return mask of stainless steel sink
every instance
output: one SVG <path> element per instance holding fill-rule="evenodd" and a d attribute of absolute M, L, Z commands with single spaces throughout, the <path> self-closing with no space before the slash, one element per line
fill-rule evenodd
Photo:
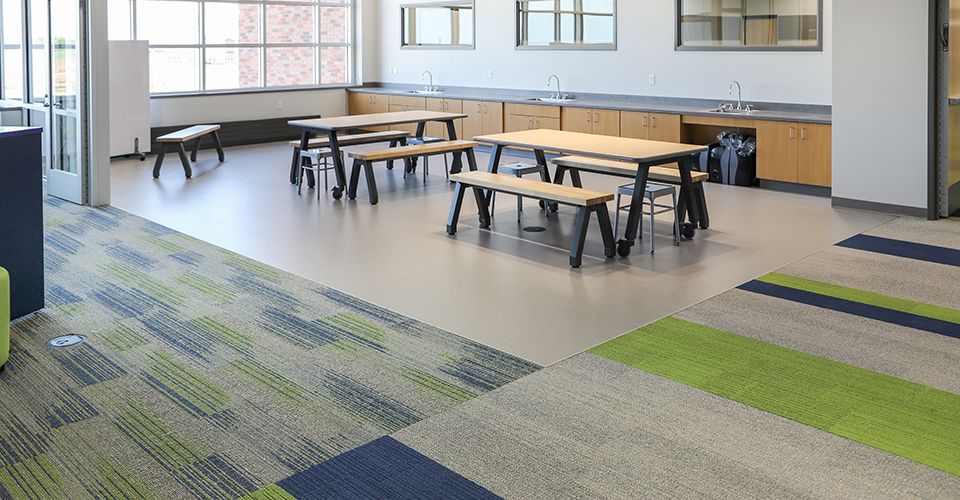
<path fill-rule="evenodd" d="M 744 109 L 737 109 L 730 107 L 721 106 L 721 107 L 711 109 L 706 111 L 713 113 L 723 114 L 738 115 L 751 115 L 757 112 L 758 110 L 748 107 Z"/>
<path fill-rule="evenodd" d="M 558 104 L 567 103 L 578 101 L 577 99 L 571 98 L 565 98 L 543 97 L 534 97 L 526 99 L 529 101 Z"/>
<path fill-rule="evenodd" d="M 441 90 L 426 90 L 422 89 L 420 90 L 414 90 L 406 91 L 406 93 L 421 95 L 439 95 L 445 93 Z"/>

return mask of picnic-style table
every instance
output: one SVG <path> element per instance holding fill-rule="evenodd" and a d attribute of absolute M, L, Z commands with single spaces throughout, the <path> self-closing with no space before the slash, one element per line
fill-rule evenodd
<path fill-rule="evenodd" d="M 689 238 L 693 238 L 698 222 L 697 200 L 692 194 L 691 172 L 701 153 L 707 150 L 706 146 L 635 139 L 553 130 L 538 129 L 474 137 L 474 141 L 492 146 L 488 170 L 496 174 L 504 147 L 533 149 L 538 164 L 547 167 L 546 152 L 569 154 L 628 162 L 638 166 L 625 235 L 617 244 L 617 253 L 624 257 L 629 255 L 636 239 L 643 208 L 643 199 L 650 167 L 678 162 L 681 179 L 681 199 L 691 210 L 686 210 L 691 222 L 682 225 L 682 233 Z M 580 187 L 579 172 L 572 171 L 571 176 L 574 185 Z M 558 175 L 554 182 L 562 183 L 562 177 Z"/>
<path fill-rule="evenodd" d="M 347 177 L 339 143 L 337 139 L 338 134 L 345 131 L 417 123 L 416 138 L 423 138 L 426 122 L 443 122 L 446 126 L 450 140 L 457 140 L 455 120 L 468 117 L 464 114 L 427 111 L 402 111 L 337 117 L 288 121 L 288 125 L 302 129 L 300 150 L 306 151 L 309 147 L 309 140 L 312 133 L 323 133 L 328 135 L 337 182 L 332 192 L 335 199 L 340 199 L 347 188 Z M 458 173 L 462 168 L 462 153 L 455 153 L 451 167 L 451 173 Z M 294 173 L 291 177 L 292 182 L 296 181 Z"/>

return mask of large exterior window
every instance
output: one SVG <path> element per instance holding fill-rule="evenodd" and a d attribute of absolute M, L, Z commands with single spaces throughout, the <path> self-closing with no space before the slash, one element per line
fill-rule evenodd
<path fill-rule="evenodd" d="M 682 50 L 822 50 L 822 0 L 678 0 L 678 12 L 677 47 Z"/>
<path fill-rule="evenodd" d="M 352 83 L 354 73 L 353 0 L 110 0 L 110 19 L 111 39 L 134 39 L 150 41 L 150 89 L 153 94 L 165 94 L 346 85 Z"/>
<path fill-rule="evenodd" d="M 23 14 L 21 0 L 0 0 L 0 50 L 0 99 L 15 100 L 22 100 L 24 80 L 23 74 L 24 62 L 23 39 Z"/>
<path fill-rule="evenodd" d="M 518 48 L 600 49 L 612 50 L 616 48 L 616 0 L 516 0 L 517 26 L 517 39 L 516 44 Z"/>

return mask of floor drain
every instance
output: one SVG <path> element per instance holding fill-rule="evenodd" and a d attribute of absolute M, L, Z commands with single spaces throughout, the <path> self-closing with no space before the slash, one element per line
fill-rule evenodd
<path fill-rule="evenodd" d="M 76 345 L 81 343 L 85 341 L 86 337 L 79 335 L 68 335 L 64 336 L 61 336 L 53 339 L 48 342 L 48 346 L 56 348 L 64 348 Z"/>
<path fill-rule="evenodd" d="M 522 230 L 526 232 L 535 233 L 543 232 L 547 229 L 545 227 L 537 226 L 530 226 L 522 228 L 524 229 Z"/>

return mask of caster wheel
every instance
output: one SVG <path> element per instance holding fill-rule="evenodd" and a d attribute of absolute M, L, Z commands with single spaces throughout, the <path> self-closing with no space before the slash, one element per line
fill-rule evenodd
<path fill-rule="evenodd" d="M 145 155 L 141 155 L 139 158 L 139 159 L 141 162 L 145 161 L 146 157 Z"/>
<path fill-rule="evenodd" d="M 547 205 L 543 200 L 539 201 L 539 207 L 542 209 L 546 209 Z"/>
<path fill-rule="evenodd" d="M 549 211 L 554 213 L 558 212 L 558 207 L 560 206 L 556 203 L 550 202 L 552 203 L 548 203 Z"/>
<path fill-rule="evenodd" d="M 387 170 L 393 170 L 394 167 L 391 165 L 389 165 L 385 168 L 387 168 Z"/>
<path fill-rule="evenodd" d="M 632 243 L 626 240 L 620 240 L 617 244 L 617 254 L 622 257 L 628 257 L 631 252 Z"/>
<path fill-rule="evenodd" d="M 342 198 L 343 194 L 343 189 L 339 187 L 336 187 L 331 190 L 334 199 L 336 200 L 340 200 Z"/>
<path fill-rule="evenodd" d="M 692 240 L 695 236 L 696 231 L 696 227 L 694 224 L 686 223 L 681 225 L 681 236 L 688 240 Z"/>

